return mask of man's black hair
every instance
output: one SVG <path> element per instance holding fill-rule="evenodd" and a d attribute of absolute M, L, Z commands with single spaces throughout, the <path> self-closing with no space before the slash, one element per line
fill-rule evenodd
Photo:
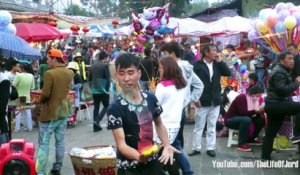
<path fill-rule="evenodd" d="M 100 51 L 99 55 L 98 53 L 98 58 L 99 60 L 103 60 L 108 57 L 108 54 L 104 51 Z"/>
<path fill-rule="evenodd" d="M 213 47 L 217 47 L 213 44 L 206 44 L 202 49 L 201 51 L 202 57 L 206 57 L 206 53 L 210 52 L 210 49 Z"/>
<path fill-rule="evenodd" d="M 250 73 L 248 76 L 248 78 L 253 80 L 254 82 L 258 82 L 258 77 L 256 73 Z"/>
<path fill-rule="evenodd" d="M 146 47 L 144 51 L 144 53 L 146 57 L 150 57 L 151 52 L 151 48 L 150 47 Z"/>
<path fill-rule="evenodd" d="M 116 60 L 115 63 L 115 67 L 116 69 L 120 68 L 124 69 L 128 68 L 132 66 L 136 67 L 138 70 L 140 66 L 140 61 L 138 57 L 131 53 L 123 53 L 125 54 L 121 54 Z"/>
<path fill-rule="evenodd" d="M 288 55 L 293 55 L 291 52 L 287 51 L 284 52 L 280 54 L 279 54 L 277 58 L 278 58 L 278 62 L 280 60 L 286 59 L 284 58 Z"/>
<path fill-rule="evenodd" d="M 161 50 L 161 51 L 165 51 L 171 54 L 173 51 L 175 55 L 175 56 L 179 58 L 180 58 L 182 51 L 182 50 L 178 43 L 174 42 L 170 42 L 165 44 L 164 44 Z"/>

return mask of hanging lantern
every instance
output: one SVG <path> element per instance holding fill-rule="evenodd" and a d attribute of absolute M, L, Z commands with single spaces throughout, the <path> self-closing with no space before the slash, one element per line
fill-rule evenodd
<path fill-rule="evenodd" d="M 112 26 L 113 24 L 114 28 L 118 28 L 117 27 L 119 23 L 120 22 L 116 19 L 115 18 L 112 22 Z"/>
<path fill-rule="evenodd" d="M 89 29 L 86 27 L 85 27 L 81 30 L 85 33 L 89 32 Z"/>
<path fill-rule="evenodd" d="M 57 23 L 55 21 L 52 21 L 48 22 L 48 26 L 49 25 L 53 27 L 57 27 Z"/>
<path fill-rule="evenodd" d="M 73 35 L 78 35 L 78 31 L 80 30 L 80 27 L 76 25 L 74 25 L 70 27 L 70 31 L 71 30 Z"/>

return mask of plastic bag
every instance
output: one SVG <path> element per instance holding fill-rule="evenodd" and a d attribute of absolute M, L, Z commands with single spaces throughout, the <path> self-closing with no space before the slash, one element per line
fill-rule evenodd
<path fill-rule="evenodd" d="M 292 143 L 287 137 L 282 135 L 278 135 L 274 140 L 273 145 L 273 149 L 276 150 L 286 149 L 291 148 L 292 144 Z"/>
<path fill-rule="evenodd" d="M 86 101 L 84 102 L 91 101 L 93 100 L 93 97 L 89 86 L 88 83 L 84 83 L 83 85 L 83 89 L 81 95 L 81 101 Z"/>

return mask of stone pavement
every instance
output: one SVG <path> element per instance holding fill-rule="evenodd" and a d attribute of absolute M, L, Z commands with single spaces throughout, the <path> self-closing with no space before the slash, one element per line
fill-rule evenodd
<path fill-rule="evenodd" d="M 207 155 L 204 149 L 201 154 L 193 157 L 189 157 L 190 162 L 195 175 L 261 175 L 300 175 L 300 168 L 222 168 L 222 162 L 227 162 L 231 161 L 231 163 L 242 162 L 246 163 L 248 162 L 252 163 L 256 160 L 259 160 L 261 151 L 261 146 L 252 146 L 253 150 L 252 152 L 244 152 L 238 151 L 235 147 L 227 148 L 227 138 L 217 138 L 217 147 L 216 151 L 217 155 L 214 159 Z M 68 153 L 74 147 L 81 147 L 97 145 L 114 145 L 114 140 L 111 131 L 105 129 L 97 133 L 92 132 L 92 120 L 85 120 L 78 123 L 75 128 L 67 129 L 65 137 L 66 151 L 65 158 L 63 163 L 62 174 L 65 175 L 75 175 Z M 271 154 L 275 160 L 285 160 L 298 161 L 298 167 L 300 160 L 300 154 L 296 153 L 296 151 L 279 151 L 281 152 Z M 37 143 L 38 139 L 38 129 L 34 128 L 33 132 L 27 132 L 23 131 L 19 133 L 13 133 L 13 138 L 24 138 L 30 142 L 34 143 L 37 150 L 38 145 Z M 192 145 L 192 137 L 193 125 L 185 125 L 185 151 L 190 152 Z M 55 159 L 54 137 L 52 137 L 48 164 L 49 172 Z M 220 167 L 214 167 L 213 161 L 219 162 Z M 91 107 L 90 110 L 92 115 Z"/>

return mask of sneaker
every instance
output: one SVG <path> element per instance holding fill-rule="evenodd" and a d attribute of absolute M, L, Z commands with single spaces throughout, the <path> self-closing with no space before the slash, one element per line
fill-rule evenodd
<path fill-rule="evenodd" d="M 293 144 L 295 144 L 300 143 L 300 136 L 296 136 L 291 139 Z"/>
<path fill-rule="evenodd" d="M 238 150 L 248 152 L 253 150 L 249 147 L 249 146 L 245 144 L 246 145 L 239 145 L 237 148 Z"/>
<path fill-rule="evenodd" d="M 248 141 L 248 144 L 251 145 L 258 145 L 256 146 L 261 145 L 262 145 L 262 142 L 258 140 L 254 140 L 252 141 Z"/>
<path fill-rule="evenodd" d="M 51 170 L 50 174 L 51 172 L 51 175 L 61 175 L 60 170 Z"/>

